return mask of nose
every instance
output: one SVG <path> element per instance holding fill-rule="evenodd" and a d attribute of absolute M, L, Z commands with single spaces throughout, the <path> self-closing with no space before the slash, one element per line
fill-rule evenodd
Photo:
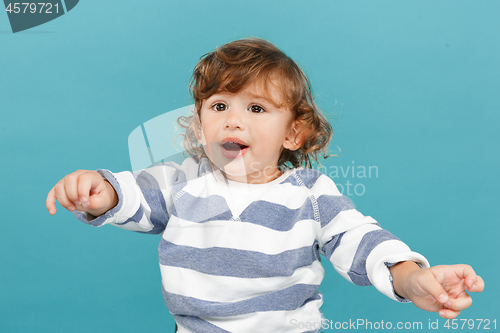
<path fill-rule="evenodd" d="M 226 118 L 224 124 L 224 128 L 227 129 L 233 130 L 237 129 L 241 130 L 244 129 L 244 112 L 243 112 L 238 108 L 230 108 L 232 109 L 228 110 Z"/>

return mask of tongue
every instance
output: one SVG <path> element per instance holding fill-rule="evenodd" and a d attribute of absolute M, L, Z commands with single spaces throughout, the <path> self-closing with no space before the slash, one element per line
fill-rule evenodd
<path fill-rule="evenodd" d="M 244 149 L 248 148 L 247 146 L 235 143 L 229 142 L 222 144 L 222 154 L 227 158 L 231 159 L 235 159 L 239 157 Z"/>
<path fill-rule="evenodd" d="M 242 149 L 239 144 L 235 143 L 228 142 L 230 143 L 224 143 L 223 145 L 224 149 L 228 150 L 229 151 L 238 151 Z"/>

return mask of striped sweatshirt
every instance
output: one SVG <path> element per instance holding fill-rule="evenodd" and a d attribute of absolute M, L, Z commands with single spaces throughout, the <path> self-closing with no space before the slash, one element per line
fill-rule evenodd
<path fill-rule="evenodd" d="M 358 212 L 350 200 L 341 194 L 332 180 L 317 170 L 299 168 L 285 171 L 282 176 L 267 184 L 244 184 L 227 180 L 219 170 L 214 170 L 208 159 L 195 160 L 188 158 L 181 165 L 166 163 L 137 172 L 112 173 L 107 170 L 99 170 L 102 176 L 112 184 L 119 197 L 119 205 L 97 218 L 78 212 L 73 213 L 78 219 L 93 226 L 111 225 L 138 232 L 162 235 L 158 250 L 164 300 L 182 332 L 317 332 L 322 319 L 320 310 L 323 300 L 318 288 L 324 276 L 324 270 L 320 262 L 320 255 L 325 256 L 341 276 L 359 286 L 374 285 L 380 292 L 397 301 L 408 302 L 394 293 L 389 267 L 403 260 L 413 260 L 423 267 L 429 267 L 427 260 L 380 226 L 375 220 Z"/>

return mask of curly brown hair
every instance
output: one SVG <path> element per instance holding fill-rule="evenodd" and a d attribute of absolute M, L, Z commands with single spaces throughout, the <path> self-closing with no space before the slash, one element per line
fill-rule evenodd
<path fill-rule="evenodd" d="M 203 148 L 198 142 L 196 133 L 199 132 L 202 103 L 215 93 L 223 92 L 236 93 L 244 89 L 251 83 L 261 83 L 265 91 L 269 92 L 270 85 L 277 89 L 281 95 L 282 106 L 289 108 L 294 113 L 294 119 L 300 129 L 300 148 L 294 151 L 283 148 L 278 163 L 279 170 L 303 166 L 311 169 L 313 160 L 317 162 L 320 155 L 327 157 L 327 149 L 332 136 L 332 128 L 320 110 L 314 102 L 310 83 L 305 74 L 294 61 L 274 45 L 260 38 L 245 38 L 228 43 L 207 54 L 203 55 L 194 69 L 190 85 L 190 92 L 195 102 L 195 110 L 191 116 L 180 117 L 177 122 L 185 131 L 183 143 L 185 148 L 189 155 L 198 160 L 205 155 Z"/>

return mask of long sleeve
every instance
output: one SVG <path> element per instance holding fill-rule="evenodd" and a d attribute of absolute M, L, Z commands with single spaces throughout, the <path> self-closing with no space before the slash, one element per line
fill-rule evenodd
<path fill-rule="evenodd" d="M 401 261 L 414 261 L 422 267 L 430 267 L 427 261 L 422 255 L 411 251 L 409 247 L 388 231 L 381 228 L 379 224 L 371 217 L 362 215 L 354 206 L 350 199 L 340 194 L 333 181 L 324 175 L 321 175 L 322 181 L 317 181 L 312 189 L 318 204 L 319 218 L 321 225 L 321 232 L 319 242 L 320 252 L 328 258 L 337 272 L 349 281 L 361 286 L 373 285 L 381 292 L 392 299 L 402 302 L 409 302 L 395 294 L 392 283 L 392 278 L 389 267 Z"/>
<path fill-rule="evenodd" d="M 192 159 L 188 159 L 180 166 L 174 163 L 166 163 L 147 169 L 135 172 L 127 172 L 113 173 L 107 170 L 97 170 L 113 186 L 118 196 L 118 202 L 117 206 L 100 216 L 96 217 L 80 212 L 74 212 L 75 217 L 87 224 L 98 227 L 106 224 L 110 224 L 128 230 L 145 233 L 158 234 L 163 233 L 173 209 L 173 198 L 187 183 L 187 178 L 198 171 L 198 166 Z"/>

